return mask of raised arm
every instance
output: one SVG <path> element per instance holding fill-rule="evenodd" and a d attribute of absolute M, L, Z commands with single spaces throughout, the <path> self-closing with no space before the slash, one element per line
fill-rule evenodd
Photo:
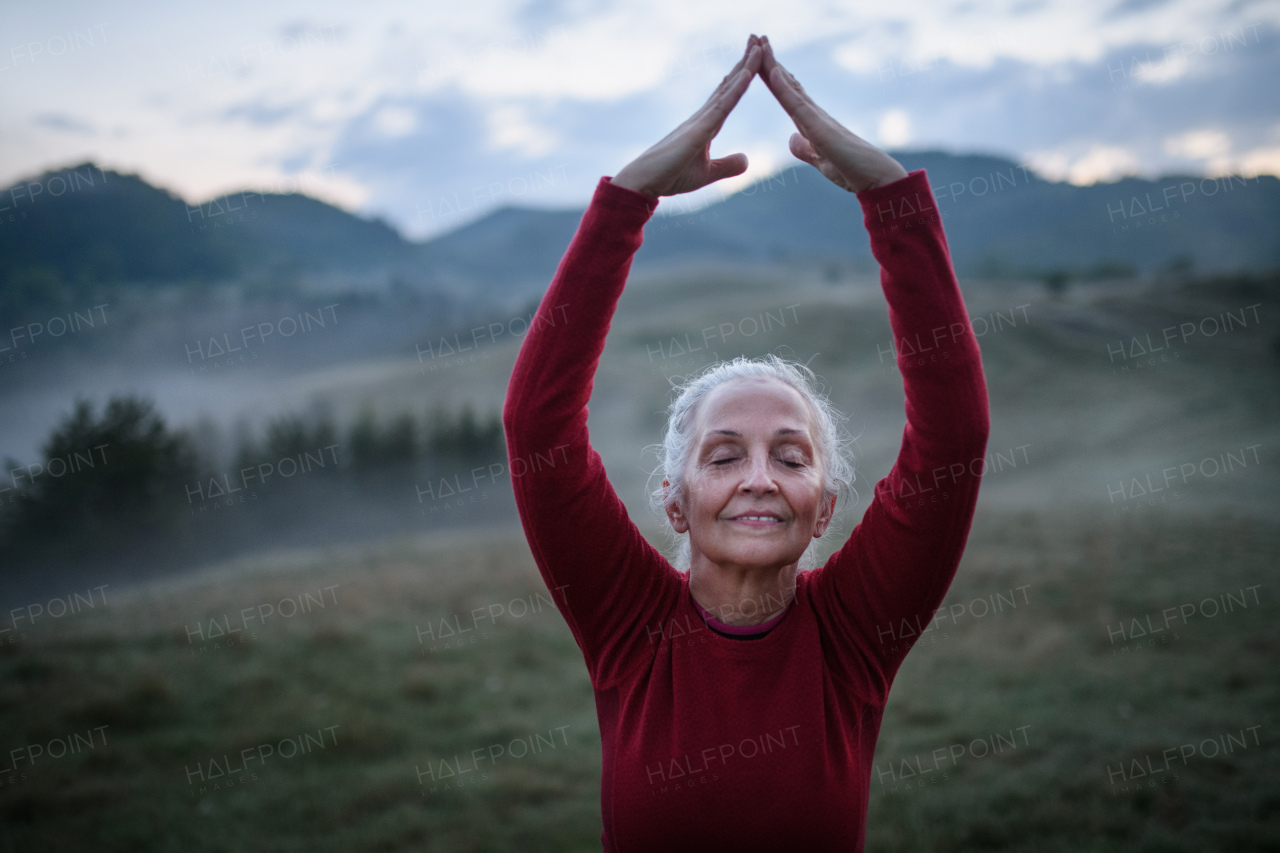
<path fill-rule="evenodd" d="M 988 400 L 980 353 L 952 266 L 938 211 L 924 170 L 909 173 L 893 158 L 856 136 L 820 109 L 773 56 L 766 40 L 761 76 L 801 131 L 791 137 L 791 151 L 845 189 L 857 193 L 881 276 L 905 391 L 907 422 L 899 455 L 889 474 L 876 484 L 868 509 L 844 546 L 812 577 L 813 603 L 831 642 L 832 662 L 869 701 L 883 702 L 901 661 L 945 597 L 961 557 L 976 504 L 989 428 Z"/>
<path fill-rule="evenodd" d="M 587 422 L 593 379 L 612 317 L 634 254 L 642 242 L 642 229 L 657 202 L 601 179 L 576 233 L 529 327 L 509 383 L 503 418 L 515 499 L 535 562 L 582 651 L 594 685 L 604 687 L 624 672 L 643 647 L 646 625 L 658 622 L 679 585 L 662 556 L 643 539 L 609 481 L 598 452 L 590 445 Z"/>
<path fill-rule="evenodd" d="M 742 153 L 715 160 L 709 158 L 709 144 L 759 68 L 761 50 L 752 38 L 743 57 L 697 114 L 610 179 L 603 177 L 525 337 L 509 383 L 503 418 L 516 502 L 535 561 L 584 654 L 593 685 L 602 690 L 654 652 L 682 588 L 679 574 L 640 534 L 608 480 L 600 456 L 590 445 L 586 421 L 594 374 L 634 255 L 642 243 L 642 227 L 655 210 L 658 196 L 689 191 L 744 171 L 748 163 Z"/>

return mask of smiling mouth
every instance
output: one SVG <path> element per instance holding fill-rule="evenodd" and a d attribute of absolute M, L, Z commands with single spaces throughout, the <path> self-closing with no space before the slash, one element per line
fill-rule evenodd
<path fill-rule="evenodd" d="M 747 522 L 755 524 L 767 523 L 774 524 L 778 524 L 782 523 L 782 519 L 773 515 L 742 515 L 729 519 L 730 521 L 739 522 Z"/>

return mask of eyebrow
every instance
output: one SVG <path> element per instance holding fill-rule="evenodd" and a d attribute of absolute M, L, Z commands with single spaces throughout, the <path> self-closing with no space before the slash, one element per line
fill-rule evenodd
<path fill-rule="evenodd" d="M 723 429 L 710 430 L 708 434 L 715 435 L 724 435 L 734 437 L 742 437 L 741 433 L 733 430 Z M 806 431 L 789 428 L 782 428 L 774 433 L 775 436 L 784 435 L 805 435 Z"/>

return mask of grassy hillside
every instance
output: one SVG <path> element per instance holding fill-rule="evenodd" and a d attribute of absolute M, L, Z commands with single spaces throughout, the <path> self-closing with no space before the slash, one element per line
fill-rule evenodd
<path fill-rule="evenodd" d="M 1182 485 L 1204 500 L 1256 513 L 1276 497 L 1273 459 L 1280 432 L 1280 332 L 1271 311 L 1280 295 L 1280 278 L 1258 276 L 1151 284 L 1144 280 L 1073 286 L 1056 299 L 1038 282 L 961 281 L 983 355 L 993 416 L 989 453 L 1018 454 L 1019 466 L 1004 465 L 983 483 L 983 499 L 1003 507 L 1115 509 L 1107 485 L 1187 462 L 1259 445 L 1257 462 L 1217 477 L 1191 477 Z M 619 493 L 636 514 L 644 512 L 645 479 L 657 460 L 641 449 L 660 441 L 672 384 L 720 359 L 774 352 L 808 362 L 819 375 L 858 439 L 859 472 L 868 488 L 888 471 L 897 452 L 905 419 L 886 306 L 876 278 L 815 267 L 711 267 L 679 273 L 634 273 L 622 297 L 596 378 L 588 425 Z M 254 387 L 255 395 L 298 409 L 321 397 L 343 418 L 367 402 L 389 414 L 435 400 L 451 407 L 469 403 L 482 413 L 500 410 L 520 339 L 506 332 L 459 355 L 401 357 L 277 377 L 273 387 Z M 1157 345 L 1170 327 L 1174 338 L 1164 351 L 1142 357 L 1143 340 Z M 493 316 L 492 322 L 522 329 L 514 314 Z M 417 345 L 439 344 L 439 337 L 422 336 Z M 455 330 L 463 339 L 475 322 Z"/>
<path fill-rule="evenodd" d="M 106 604 L 35 630 L 0 654 L 0 712 L 7 749 L 83 734 L 95 743 L 61 759 L 39 757 L 0 792 L 4 850 L 80 850 L 89 837 L 103 850 L 598 850 L 599 736 L 586 672 L 566 624 L 550 606 L 519 532 L 495 530 L 483 537 L 401 541 L 371 550 L 262 556 L 187 580 L 129 591 L 104 590 Z M 869 850 L 1264 850 L 1280 843 L 1280 755 L 1274 733 L 1280 648 L 1274 635 L 1274 565 L 1280 534 L 1260 524 L 1229 518 L 1044 516 L 981 511 L 948 604 L 960 615 L 918 644 L 897 678 L 877 751 L 868 828 Z M 1115 624 L 1260 585 L 1258 602 L 1215 618 L 1188 617 L 1169 644 L 1114 639 Z M 1168 749 L 1251 729 L 1260 737 L 1217 757 L 1195 753 L 1140 793 L 1119 794 L 1107 771 Z M 517 758 L 500 753 L 488 774 L 453 790 L 418 775 L 452 757 L 524 739 L 541 747 Z M 228 644 L 199 637 L 212 620 L 238 627 L 240 610 L 302 597 L 303 609 L 286 619 L 270 613 Z M 903 767 L 963 744 L 923 787 L 899 777 Z M 201 780 L 209 774 L 268 744 L 275 748 L 240 774 Z M 462 644 L 430 643 L 460 618 L 476 629 Z M 466 622 L 476 606 L 497 614 L 489 621 Z M 978 607 L 999 595 L 999 613 Z"/>
<path fill-rule="evenodd" d="M 1279 647 L 1274 633 L 1280 363 L 1273 279 L 1222 279 L 1151 289 L 1141 282 L 1071 290 L 1052 299 L 1039 284 L 962 283 L 986 364 L 993 422 L 989 462 L 969 546 L 945 606 L 960 615 L 914 648 L 896 682 L 878 747 L 868 823 L 868 850 L 1268 850 L 1280 845 L 1280 752 L 1275 745 Z M 577 646 L 541 584 L 518 524 L 389 539 L 381 544 L 258 554 L 191 573 L 201 554 L 175 556 L 175 579 L 138 586 L 63 589 L 68 615 L 49 597 L 0 622 L 0 770 L 0 850 L 83 850 L 86 838 L 107 850 L 598 850 L 600 738 L 590 688 Z M 671 381 L 716 359 L 774 351 L 811 361 L 858 438 L 861 501 L 837 528 L 847 535 L 897 451 L 904 418 L 884 300 L 874 278 L 836 278 L 817 267 L 636 275 L 624 296 L 597 376 L 589 425 L 614 483 L 652 543 L 664 540 L 643 506 L 650 444 L 659 440 Z M 285 410 L 322 398 L 340 415 L 369 403 L 387 413 L 428 400 L 491 411 L 501 404 L 518 340 L 498 341 L 463 357 L 390 359 L 260 375 L 252 394 Z M 458 790 L 423 784 L 425 768 L 501 744 L 506 754 Z M 1138 496 L 1131 481 L 1190 463 L 1196 471 L 1158 495 Z M 1191 322 L 1196 329 L 1159 355 L 1139 355 L 1133 342 Z M 1129 774 L 1191 744 L 1193 752 L 1136 786 Z M 457 643 L 441 637 L 476 607 L 493 614 Z M 962 748 L 920 786 L 903 769 Z M 1139 637 L 1138 624 L 1191 607 L 1168 631 Z M 1245 459 L 1245 465 L 1207 475 L 1203 460 Z M 1211 336 L 1205 318 L 1248 320 Z"/>

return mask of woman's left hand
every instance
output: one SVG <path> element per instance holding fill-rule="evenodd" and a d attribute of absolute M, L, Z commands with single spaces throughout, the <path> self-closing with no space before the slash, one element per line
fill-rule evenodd
<path fill-rule="evenodd" d="M 760 68 L 763 56 L 761 41 L 753 34 L 749 39 L 745 53 L 701 108 L 666 137 L 636 158 L 611 179 L 611 183 L 655 198 L 694 191 L 719 180 L 741 174 L 747 170 L 748 158 L 742 152 L 711 160 L 709 153 L 710 144 Z"/>
<path fill-rule="evenodd" d="M 760 75 L 780 104 L 792 118 L 799 132 L 791 135 L 790 148 L 794 156 L 814 166 L 826 177 L 842 189 L 856 193 L 888 184 L 907 177 L 908 173 L 896 159 L 848 130 L 817 105 L 792 74 L 777 61 L 766 36 L 761 40 L 764 52 Z"/>

